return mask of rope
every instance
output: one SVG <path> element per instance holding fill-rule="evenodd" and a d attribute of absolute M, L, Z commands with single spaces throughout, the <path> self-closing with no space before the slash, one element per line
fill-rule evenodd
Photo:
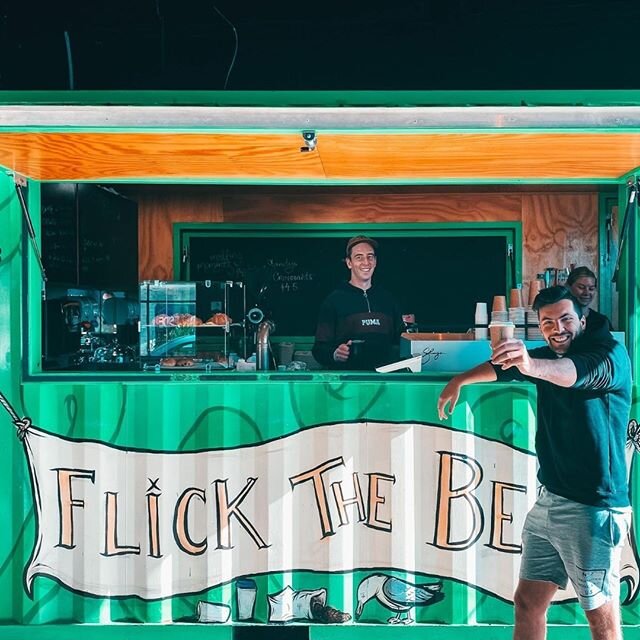
<path fill-rule="evenodd" d="M 31 420 L 28 417 L 20 418 L 13 408 L 4 394 L 0 390 L 0 403 L 5 409 L 11 417 L 13 423 L 17 428 L 17 433 L 18 437 L 22 442 L 32 424 Z"/>

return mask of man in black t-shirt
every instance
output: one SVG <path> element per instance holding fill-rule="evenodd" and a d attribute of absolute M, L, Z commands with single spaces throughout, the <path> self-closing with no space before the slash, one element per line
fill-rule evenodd
<path fill-rule="evenodd" d="M 372 284 L 372 279 L 377 263 L 377 242 L 365 236 L 355 236 L 347 242 L 345 262 L 351 274 L 349 281 L 342 284 L 326 298 L 320 309 L 313 351 L 314 358 L 327 368 L 334 369 L 371 370 L 378 366 L 389 363 L 397 358 L 399 337 L 403 326 L 399 308 L 390 293 Z"/>
<path fill-rule="evenodd" d="M 619 574 L 621 550 L 628 533 L 631 517 L 625 457 L 626 434 L 631 400 L 631 377 L 629 357 L 624 346 L 616 341 L 604 326 L 585 333 L 586 321 L 579 303 L 565 287 L 551 287 L 540 292 L 533 305 L 538 314 L 540 329 L 548 345 L 529 352 L 520 340 L 506 339 L 493 348 L 491 360 L 455 377 L 446 385 L 437 403 L 441 420 L 454 410 L 462 386 L 473 383 L 508 380 L 530 381 L 537 386 L 537 414 L 536 451 L 539 462 L 538 478 L 542 486 L 541 493 L 526 519 L 523 531 L 523 552 L 519 582 L 515 595 L 515 638 L 544 638 L 547 608 L 558 588 L 565 588 L 570 578 L 589 622 L 593 638 L 619 638 Z"/>

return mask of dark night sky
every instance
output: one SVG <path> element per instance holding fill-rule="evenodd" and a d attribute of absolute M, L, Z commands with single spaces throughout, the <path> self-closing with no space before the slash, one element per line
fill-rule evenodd
<path fill-rule="evenodd" d="M 69 33 L 76 89 L 127 89 L 222 90 L 234 47 L 233 31 L 215 10 L 215 5 L 235 25 L 239 39 L 238 55 L 226 88 L 233 90 L 303 90 L 586 89 L 638 89 L 640 2 L 613 0 L 539 0 L 535 2 L 513 0 L 429 2 L 368 2 L 344 0 L 284 2 L 228 0 L 126 0 L 47 2 L 41 10 L 36 3 L 0 0 L 0 90 L 37 89 L 61 90 L 70 88 L 64 33 Z"/>

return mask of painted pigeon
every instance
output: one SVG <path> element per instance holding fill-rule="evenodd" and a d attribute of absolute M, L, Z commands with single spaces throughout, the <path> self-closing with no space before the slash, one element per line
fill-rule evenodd
<path fill-rule="evenodd" d="M 394 577 L 381 574 L 372 574 L 361 582 L 358 588 L 358 603 L 356 611 L 356 618 L 359 618 L 362 613 L 364 606 L 370 599 L 375 598 L 384 606 L 397 614 L 387 621 L 391 624 L 408 624 L 412 623 L 411 609 L 415 606 L 423 606 L 436 603 L 443 599 L 444 595 L 441 591 L 443 582 L 438 582 L 430 584 L 412 584 Z M 404 612 L 406 617 L 401 617 Z"/>

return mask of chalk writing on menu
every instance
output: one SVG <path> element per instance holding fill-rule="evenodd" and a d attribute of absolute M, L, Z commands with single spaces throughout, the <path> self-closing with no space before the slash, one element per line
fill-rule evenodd
<path fill-rule="evenodd" d="M 42 209 L 42 220 L 43 258 L 49 277 L 58 278 L 64 280 L 71 280 L 75 278 L 75 269 L 77 257 L 76 240 L 76 226 L 74 220 L 75 213 L 71 208 L 62 206 L 48 205 Z"/>
<path fill-rule="evenodd" d="M 241 252 L 225 248 L 215 252 L 210 253 L 205 260 L 198 262 L 195 275 L 201 278 L 207 278 L 238 279 L 243 275 L 246 268 L 246 263 L 243 255 Z"/>
<path fill-rule="evenodd" d="M 83 268 L 92 264 L 103 264 L 108 263 L 113 259 L 105 243 L 101 240 L 86 238 L 81 238 L 81 248 L 83 252 Z"/>
<path fill-rule="evenodd" d="M 61 192 L 57 185 L 44 185 L 42 191 L 42 251 L 43 261 L 50 282 L 91 286 L 108 286 L 112 288 L 132 289 L 137 285 L 137 206 L 132 202 L 92 185 L 82 185 L 77 189 L 66 189 Z"/>
<path fill-rule="evenodd" d="M 286 293 L 299 291 L 304 285 L 304 283 L 314 281 L 314 274 L 307 270 L 300 270 L 297 261 L 288 259 L 284 259 L 268 258 L 266 263 L 271 272 L 271 279 L 279 288 L 281 292 Z"/>
<path fill-rule="evenodd" d="M 250 264 L 245 255 L 238 251 L 227 249 L 222 249 L 215 252 L 211 252 L 204 261 L 199 261 L 192 275 L 199 279 L 231 279 L 235 280 L 258 279 L 263 283 L 283 294 L 299 292 L 305 287 L 305 283 L 312 283 L 315 279 L 314 273 L 308 269 L 302 268 L 296 259 L 285 257 L 265 257 L 255 264 Z"/>

